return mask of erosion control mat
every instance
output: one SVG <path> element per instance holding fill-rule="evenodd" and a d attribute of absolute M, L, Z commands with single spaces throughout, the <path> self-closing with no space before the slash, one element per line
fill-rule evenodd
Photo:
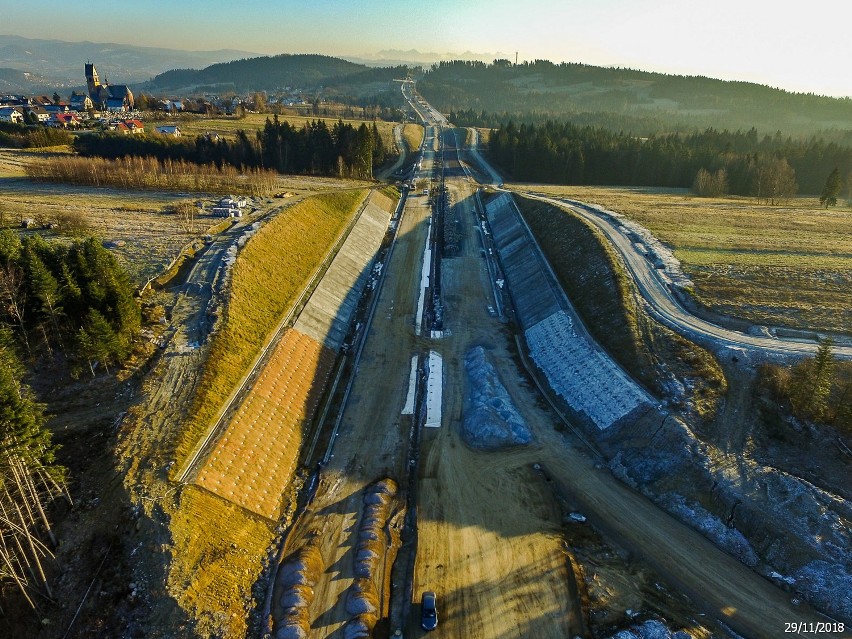
<path fill-rule="evenodd" d="M 241 405 L 226 431 L 216 444 L 196 480 L 197 484 L 226 499 L 262 516 L 275 519 L 278 513 L 280 498 L 295 469 L 306 428 L 311 423 L 331 371 L 335 356 L 332 351 L 298 331 L 288 329 L 277 346 L 271 360 Z"/>

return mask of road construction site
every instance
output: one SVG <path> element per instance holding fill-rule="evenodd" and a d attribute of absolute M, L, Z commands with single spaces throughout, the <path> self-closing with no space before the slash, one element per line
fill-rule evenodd
<path fill-rule="evenodd" d="M 427 589 L 439 593 L 439 635 L 491 638 L 605 636 L 608 628 L 665 626 L 701 637 L 732 632 L 748 637 L 776 636 L 790 617 L 826 621 L 805 605 L 794 606 L 785 592 L 612 475 L 583 433 L 629 423 L 637 431 L 666 421 L 651 398 L 594 344 L 557 286 L 522 219 L 505 196 L 483 203 L 464 158 L 479 159 L 456 150 L 456 132 L 429 127 L 398 217 L 391 221 L 391 243 L 350 375 L 337 385 L 341 398 L 326 417 L 325 431 L 331 430 L 308 463 L 321 461 L 304 497 L 299 515 L 283 539 L 277 573 L 268 599 L 271 637 L 315 637 L 420 636 L 420 594 Z M 446 236 L 453 236 L 453 251 L 446 251 Z M 590 555 L 590 537 L 600 549 Z"/>
<path fill-rule="evenodd" d="M 499 178 L 458 133 L 403 89 L 427 126 L 422 148 L 403 184 L 399 207 L 377 192 L 365 201 L 329 261 L 297 305 L 185 469 L 176 469 L 187 485 L 282 530 L 269 570 L 260 571 L 256 632 L 264 637 L 422 637 L 420 595 L 429 589 L 438 595 L 438 636 L 508 639 L 512 637 L 610 637 L 629 627 L 640 636 L 778 636 L 791 619 L 819 623 L 827 619 L 719 547 L 623 481 L 611 467 L 601 447 L 623 436 L 652 459 L 659 441 L 688 442 L 686 425 L 659 411 L 658 401 L 627 375 L 588 336 L 509 196 L 481 192 L 475 176 L 499 185 Z M 300 490 L 294 513 L 288 497 Z M 181 351 L 194 358 L 195 349 L 186 343 Z"/>

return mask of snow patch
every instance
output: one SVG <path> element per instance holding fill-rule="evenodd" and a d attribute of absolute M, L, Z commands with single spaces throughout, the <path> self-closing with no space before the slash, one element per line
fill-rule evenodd
<path fill-rule="evenodd" d="M 688 503 L 682 495 L 670 494 L 661 498 L 660 502 L 668 511 L 698 530 L 715 544 L 749 567 L 755 567 L 759 561 L 757 554 L 741 532 L 734 528 L 726 526 L 721 520 L 696 503 Z"/>

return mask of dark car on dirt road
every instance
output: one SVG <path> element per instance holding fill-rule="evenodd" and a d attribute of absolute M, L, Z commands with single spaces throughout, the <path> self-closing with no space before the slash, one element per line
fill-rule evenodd
<path fill-rule="evenodd" d="M 426 591 L 422 593 L 421 602 L 421 626 L 425 631 L 433 630 L 438 626 L 437 605 L 437 598 L 435 592 L 431 591 Z"/>

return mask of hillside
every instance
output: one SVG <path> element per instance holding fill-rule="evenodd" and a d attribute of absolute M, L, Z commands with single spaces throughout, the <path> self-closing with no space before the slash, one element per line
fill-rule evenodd
<path fill-rule="evenodd" d="M 428 101 L 444 112 L 457 114 L 456 124 L 495 126 L 512 116 L 517 120 L 572 119 L 575 123 L 631 132 L 638 135 L 713 127 L 718 129 L 745 130 L 756 127 L 761 134 L 773 134 L 780 129 L 785 135 L 809 135 L 830 130 L 833 135 L 852 131 L 852 100 L 793 93 L 753 83 L 718 80 L 704 77 L 687 77 L 616 68 L 606 68 L 574 63 L 556 64 L 542 60 L 516 65 L 504 60 L 491 64 L 457 61 L 440 63 L 429 70 L 418 84 L 418 89 Z"/>
<path fill-rule="evenodd" d="M 341 94 L 360 95 L 380 93 L 391 88 L 390 82 L 401 75 L 405 77 L 409 67 L 370 67 L 334 57 L 314 54 L 282 54 L 240 60 L 212 65 L 201 70 L 187 69 L 172 70 L 157 76 L 144 88 L 148 91 L 219 91 L 232 90 L 240 92 L 281 89 L 287 87 L 309 90 L 325 89 L 325 94 Z"/>
<path fill-rule="evenodd" d="M 42 92 L 48 88 L 61 88 L 63 85 L 54 80 L 43 77 L 29 72 L 11 68 L 6 68 L 0 67 L 0 94 L 27 93 L 31 93 Z"/>
<path fill-rule="evenodd" d="M 75 87 L 86 85 L 82 67 L 88 61 L 94 62 L 100 72 L 114 82 L 124 84 L 137 84 L 169 69 L 180 67 L 202 67 L 218 62 L 255 55 L 249 52 L 236 50 L 192 51 L 111 43 L 81 42 L 25 38 L 14 35 L 0 35 L 0 67 L 31 73 L 32 79 L 19 78 L 17 83 L 3 84 L 0 88 L 3 92 L 29 93 L 37 92 L 35 87 Z"/>

